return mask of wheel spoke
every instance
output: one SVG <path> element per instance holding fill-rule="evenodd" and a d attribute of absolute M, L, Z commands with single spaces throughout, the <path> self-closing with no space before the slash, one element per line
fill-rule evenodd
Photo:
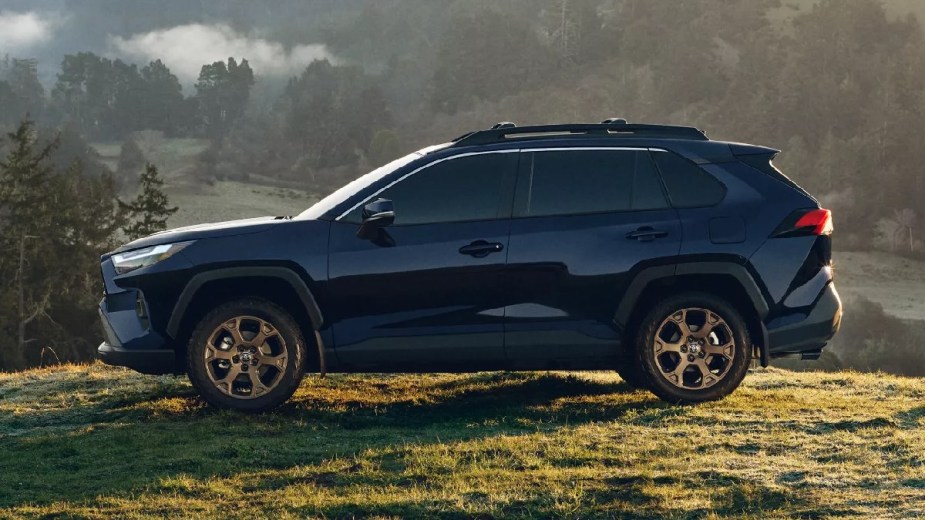
<path fill-rule="evenodd" d="M 656 338 L 655 343 L 655 352 L 656 356 L 666 352 L 673 352 L 680 353 L 681 346 L 683 342 L 683 337 L 680 342 L 676 343 L 666 342 L 660 339 Z"/>
<path fill-rule="evenodd" d="M 206 361 L 211 361 L 216 359 L 231 360 L 234 356 L 233 352 L 229 351 L 222 350 L 213 346 L 214 345 L 207 344 L 206 347 L 205 357 Z"/>
<path fill-rule="evenodd" d="M 668 380 L 673 382 L 676 386 L 683 386 L 683 375 L 685 371 L 690 364 L 684 359 L 680 359 L 677 365 L 673 370 L 665 372 L 664 375 Z"/>
<path fill-rule="evenodd" d="M 721 345 L 716 345 L 708 344 L 704 345 L 704 351 L 708 354 L 713 355 L 717 355 L 722 356 L 728 360 L 732 359 L 734 351 L 735 343 L 731 341 Z"/>
<path fill-rule="evenodd" d="M 248 374 L 251 384 L 251 396 L 256 396 L 261 395 L 265 393 L 270 390 L 263 384 L 264 383 L 260 380 L 259 373 L 256 366 L 254 369 L 248 372 Z"/>
<path fill-rule="evenodd" d="M 726 325 L 724 320 L 716 314 L 708 310 L 705 311 L 706 321 L 702 328 L 694 334 L 695 337 L 700 338 L 708 338 L 715 329 Z"/>
<path fill-rule="evenodd" d="M 678 328 L 682 337 L 682 342 L 688 336 L 692 334 L 689 326 L 687 323 L 687 309 L 682 309 L 675 313 L 670 316 L 670 318 L 675 324 Z"/>
<path fill-rule="evenodd" d="M 260 331 L 248 342 L 252 345 L 258 348 L 262 347 L 268 339 L 278 335 L 278 331 L 269 323 L 261 321 L 260 324 Z"/>
<path fill-rule="evenodd" d="M 283 353 L 275 356 L 270 356 L 264 355 L 258 356 L 259 366 L 272 366 L 282 371 L 285 368 L 287 360 L 287 355 Z"/>
<path fill-rule="evenodd" d="M 242 318 L 238 317 L 228 321 L 221 326 L 232 335 L 232 338 L 235 345 L 240 345 L 245 341 L 241 333 L 240 327 L 242 322 Z"/>
<path fill-rule="evenodd" d="M 705 360 L 697 357 L 691 365 L 697 366 L 697 371 L 700 372 L 700 384 L 696 385 L 700 388 L 702 388 L 709 385 L 707 379 L 711 378 L 713 374 L 711 374 L 709 369 Z"/>
<path fill-rule="evenodd" d="M 232 395 L 232 385 L 235 380 L 241 373 L 240 365 L 233 364 L 228 371 L 224 378 L 215 381 L 215 386 L 227 394 Z"/>

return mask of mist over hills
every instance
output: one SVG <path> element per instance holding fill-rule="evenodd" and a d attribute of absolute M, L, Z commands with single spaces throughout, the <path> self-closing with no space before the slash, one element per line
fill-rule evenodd
<path fill-rule="evenodd" d="M 367 171 L 405 153 L 505 120 L 518 123 L 595 122 L 621 116 L 631 121 L 693 125 L 705 130 L 711 138 L 750 142 L 783 150 L 774 164 L 835 212 L 836 248 L 923 258 L 925 131 L 925 35 L 920 22 L 925 3 L 908 0 L 688 0 L 508 0 L 347 0 L 254 2 L 106 0 L 6 0 L 0 10 L 0 129 L 6 134 L 27 117 L 35 120 L 43 140 L 58 136 L 61 146 L 51 158 L 58 173 L 79 164 L 79 174 L 94 179 L 112 178 L 113 190 L 124 199 L 134 197 L 141 168 L 147 160 L 161 168 L 168 192 L 181 209 L 170 224 L 221 220 L 235 217 L 235 206 L 250 212 L 295 211 Z M 97 335 L 82 326 L 59 333 L 35 324 L 43 339 L 67 345 L 71 360 L 91 356 Z M 89 281 L 80 301 L 92 320 L 97 288 Z M 925 335 L 896 323 L 890 341 Z M 888 335 L 882 326 L 858 348 Z M 99 252 L 90 252 L 86 261 L 92 267 Z"/>

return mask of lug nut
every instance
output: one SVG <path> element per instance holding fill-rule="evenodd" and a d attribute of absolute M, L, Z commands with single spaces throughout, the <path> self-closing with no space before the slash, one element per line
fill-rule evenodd
<path fill-rule="evenodd" d="M 695 359 L 696 358 L 692 355 L 688 355 L 688 360 L 689 362 L 693 362 Z"/>
<path fill-rule="evenodd" d="M 701 358 L 704 358 L 705 357 L 705 353 L 702 351 L 697 355 Z"/>
<path fill-rule="evenodd" d="M 243 372 L 247 372 L 249 367 L 249 365 L 247 364 L 242 364 L 241 369 Z"/>
<path fill-rule="evenodd" d="M 688 347 L 686 345 L 682 345 L 680 348 L 680 350 L 682 353 L 686 353 L 688 351 Z"/>

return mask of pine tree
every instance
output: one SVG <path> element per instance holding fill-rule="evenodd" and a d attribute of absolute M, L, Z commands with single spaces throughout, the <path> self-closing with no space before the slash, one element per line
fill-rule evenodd
<path fill-rule="evenodd" d="M 168 198 L 162 190 L 163 182 L 159 175 L 157 168 L 152 163 L 147 163 L 140 179 L 140 194 L 131 202 L 123 205 L 129 216 L 130 221 L 121 229 L 131 240 L 137 239 L 166 229 L 167 219 L 177 211 L 178 207 L 170 207 Z"/>
<path fill-rule="evenodd" d="M 143 152 L 135 140 L 130 137 L 124 141 L 121 147 L 117 165 L 117 172 L 123 179 L 127 176 L 135 176 L 141 169 L 147 163 Z"/>
<path fill-rule="evenodd" d="M 40 145 L 32 121 L 22 121 L 15 131 L 8 134 L 9 152 L 0 162 L 0 249 L 6 252 L 0 259 L 0 278 L 4 282 L 0 289 L 13 302 L 0 318 L 0 325 L 15 330 L 15 344 L 0 343 L 6 368 L 23 368 L 25 364 L 25 350 L 31 339 L 27 337 L 27 326 L 47 312 L 54 289 L 54 283 L 47 273 L 46 263 L 52 253 L 47 247 L 46 238 L 54 229 L 54 199 L 48 184 L 53 173 L 49 159 L 56 142 Z"/>

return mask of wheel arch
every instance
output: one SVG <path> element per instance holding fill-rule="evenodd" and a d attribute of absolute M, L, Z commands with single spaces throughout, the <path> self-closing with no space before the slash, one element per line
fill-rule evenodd
<path fill-rule="evenodd" d="M 323 324 L 322 313 L 312 293 L 303 279 L 294 271 L 286 267 L 270 266 L 252 266 L 215 269 L 197 274 L 188 282 L 178 298 L 168 321 L 166 331 L 170 337 L 181 340 L 187 336 L 198 321 L 210 308 L 219 303 L 240 297 L 254 297 L 263 298 L 282 306 L 291 313 L 303 330 L 303 334 L 308 338 L 314 339 L 314 332 L 320 330 Z"/>
<path fill-rule="evenodd" d="M 697 291 L 711 293 L 728 300 L 742 312 L 753 342 L 759 349 L 761 366 L 769 366 L 768 335 L 764 322 L 769 312 L 769 307 L 763 292 L 744 265 L 722 262 L 692 262 L 650 267 L 639 272 L 629 285 L 615 315 L 615 323 L 624 334 L 624 344 L 629 345 L 635 340 L 634 335 L 645 315 L 655 304 L 666 296 L 688 291 Z"/>

